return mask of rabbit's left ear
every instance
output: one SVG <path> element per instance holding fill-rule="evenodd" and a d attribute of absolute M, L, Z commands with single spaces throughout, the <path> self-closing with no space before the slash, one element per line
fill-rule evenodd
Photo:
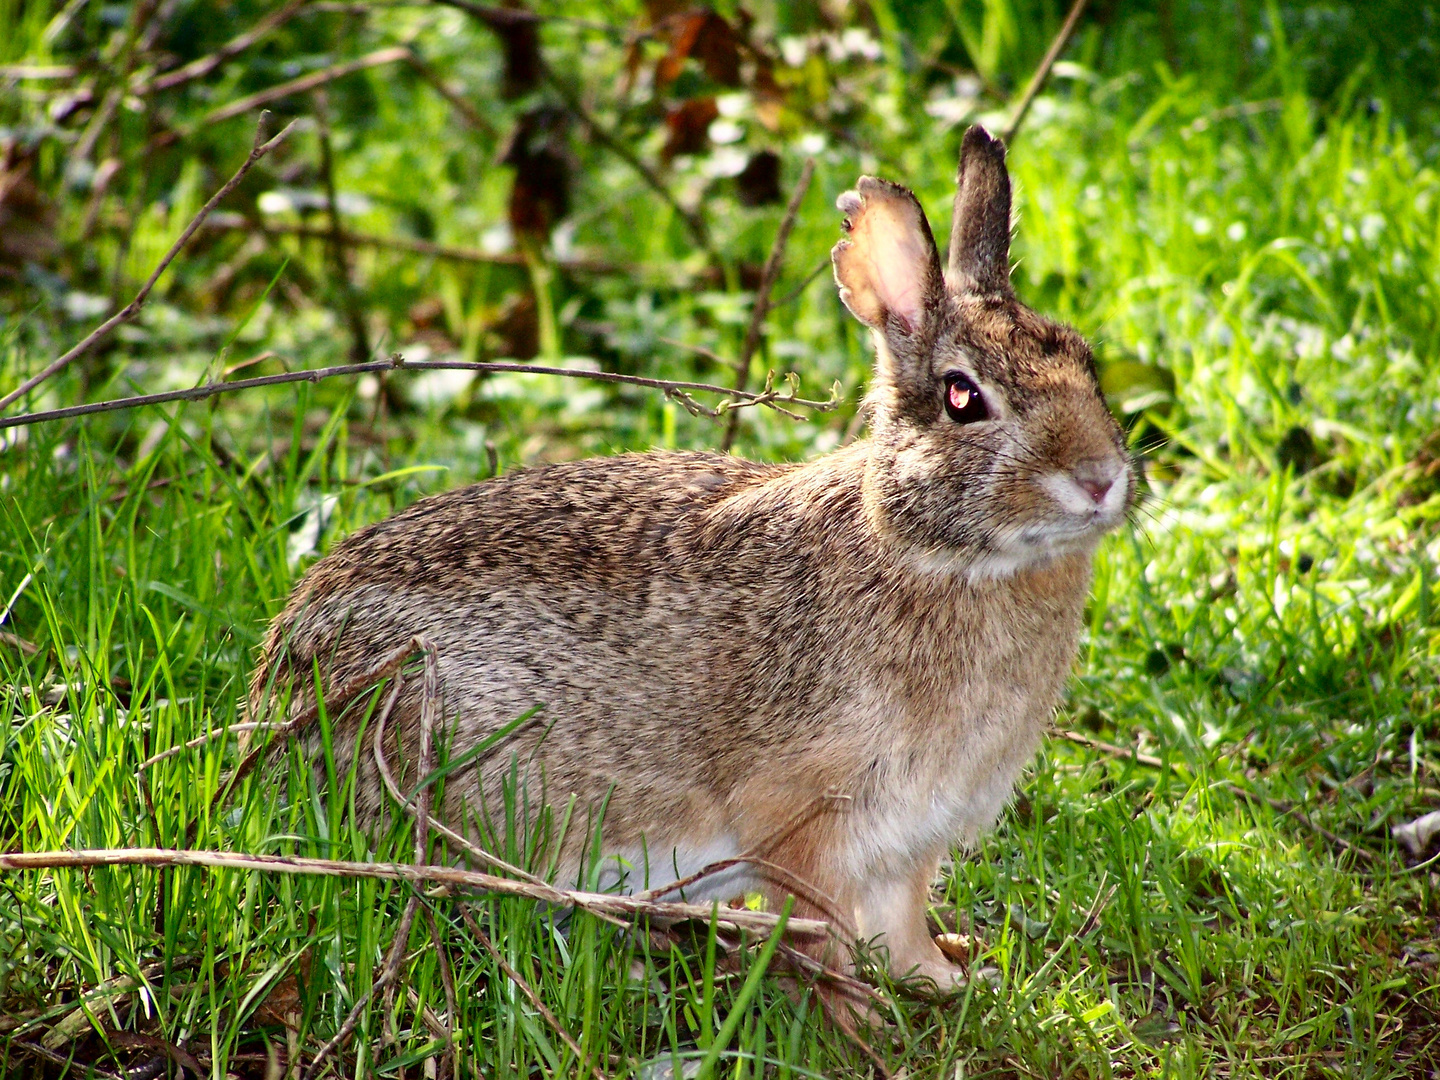
<path fill-rule="evenodd" d="M 921 330 L 943 294 L 943 273 L 932 232 L 918 201 L 907 188 L 879 179 L 862 175 L 855 190 L 843 193 L 836 205 L 846 216 L 844 227 L 849 236 L 832 248 L 832 261 L 840 297 L 852 313 L 866 326 L 889 335 L 912 336 Z"/>

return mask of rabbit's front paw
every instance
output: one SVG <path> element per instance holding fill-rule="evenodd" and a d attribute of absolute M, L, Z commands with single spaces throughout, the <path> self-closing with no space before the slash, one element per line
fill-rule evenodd
<path fill-rule="evenodd" d="M 924 960 L 901 977 L 900 982 L 909 990 L 923 996 L 948 997 L 965 989 L 970 977 L 965 969 L 942 958 Z"/>

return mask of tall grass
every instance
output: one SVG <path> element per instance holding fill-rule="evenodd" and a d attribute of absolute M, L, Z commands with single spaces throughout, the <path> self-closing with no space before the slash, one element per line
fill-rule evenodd
<path fill-rule="evenodd" d="M 938 1004 L 889 985 L 888 1025 L 859 1046 L 771 973 L 755 981 L 759 949 L 730 953 L 704 924 L 668 938 L 503 897 L 471 901 L 475 922 L 581 1048 L 583 1063 L 466 926 L 456 900 L 425 896 L 396 989 L 371 1003 L 336 1072 L 422 1075 L 450 1029 L 462 1075 L 625 1075 L 842 1076 L 885 1066 L 915 1076 L 1427 1076 L 1440 1066 L 1440 874 L 1390 840 L 1392 827 L 1440 805 L 1440 385 L 1440 195 L 1430 118 L 1375 59 L 1336 74 L 1324 27 L 1298 7 L 1236 5 L 1266 48 L 1243 48 L 1200 9 L 1170 3 L 1086 27 L 1015 143 L 1017 291 L 1038 309 L 1074 322 L 1095 342 L 1107 390 L 1145 457 L 1151 491 L 1133 529 L 1102 548 L 1079 668 L 1058 721 L 1090 744 L 1052 739 L 996 831 L 956 858 L 932 896 L 936 926 L 968 935 L 975 978 L 958 998 Z M 663 400 L 530 375 L 471 384 L 326 385 L 7 434 L 0 458 L 0 628 L 39 648 L 0 643 L 0 838 L 8 849 L 180 846 L 377 861 L 412 857 L 403 826 L 377 836 L 351 819 L 344 776 L 325 786 L 298 764 L 256 772 L 217 802 L 238 756 L 228 736 L 138 770 L 155 753 L 236 722 L 257 638 L 301 572 L 333 540 L 434 490 L 484 476 L 538 459 L 653 446 L 713 447 L 718 430 Z M 0 1070 L 18 1075 L 42 1066 L 34 1046 L 113 1070 L 181 1051 L 212 1075 L 266 1076 L 268 1056 L 308 1058 L 337 1028 L 384 964 L 408 886 L 194 869 L 105 869 L 0 876 Z M 778 295 L 801 282 L 837 237 L 833 198 L 866 169 L 909 181 L 943 233 L 959 131 L 923 111 L 962 92 L 926 64 L 962 60 L 998 92 L 1024 78 L 1059 7 L 960 3 L 874 8 L 903 31 L 875 61 L 806 59 L 785 77 L 859 80 L 848 132 L 793 123 L 777 140 L 788 169 L 803 152 L 819 158 Z M 632 275 L 555 286 L 564 347 L 618 368 L 683 377 L 708 368 L 662 336 L 733 352 L 748 316 L 737 267 L 764 254 L 778 211 L 745 209 L 718 188 L 707 210 L 735 281 L 704 279 L 669 213 L 622 163 L 585 144 L 574 242 L 633 262 Z M 242 287 L 207 314 L 208 286 L 245 238 L 197 251 L 131 337 L 44 400 L 192 382 L 258 300 L 228 362 L 272 348 L 297 365 L 339 359 L 345 324 L 322 303 L 325 257 L 314 245 L 280 240 L 243 265 Z M 443 105 L 407 78 L 371 75 L 334 92 L 366 101 L 368 122 L 337 130 L 340 187 L 372 198 L 356 225 L 382 231 L 424 216 L 437 239 L 467 244 L 506 213 L 485 138 L 457 140 Z M 134 180 L 135 231 L 126 244 L 107 233 L 68 283 L 43 278 L 5 293 L 0 390 L 77 337 L 65 298 L 138 277 L 205 189 L 196 166 Z M 821 282 L 771 316 L 767 363 L 851 390 L 841 416 L 810 423 L 747 415 L 740 448 L 762 458 L 804 457 L 841 442 L 865 377 L 868 344 Z M 356 258 L 355 275 L 393 346 L 438 341 L 407 308 L 431 298 L 455 352 L 480 356 L 523 271 L 451 266 L 374 251 Z M 360 48 L 406 28 L 453 78 L 488 87 L 499 69 L 493 41 L 454 12 L 378 12 Z M 222 101 L 255 88 L 324 35 L 306 22 L 211 91 Z M 589 86 L 617 76 L 624 57 L 560 26 L 545 34 Z M 0 18 L 8 59 L 60 63 L 34 6 Z M 56 184 L 64 235 L 78 237 L 81 200 Z M 44 142 L 36 175 L 58 178 L 64 160 Z M 674 165 L 673 183 L 696 183 L 699 161 Z M 649 142 L 620 107 L 604 119 Z M 526 841 L 501 828 L 513 859 L 527 859 Z M 292 261 L 275 293 L 260 297 L 287 254 Z M 999 119 L 998 97 L 981 95 L 976 110 Z"/>

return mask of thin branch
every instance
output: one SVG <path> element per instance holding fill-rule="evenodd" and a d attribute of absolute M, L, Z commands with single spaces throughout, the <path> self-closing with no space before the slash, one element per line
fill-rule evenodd
<path fill-rule="evenodd" d="M 710 921 L 727 930 L 771 933 L 779 921 L 774 913 L 674 901 L 642 901 L 630 896 L 542 886 L 452 866 L 383 862 L 356 862 L 303 857 L 192 849 L 122 848 L 0 853 L 0 872 L 129 865 L 155 868 L 185 866 L 310 876 L 403 881 L 419 884 L 431 883 L 461 890 L 516 896 L 559 906 L 626 917 L 645 917 L 675 921 L 691 920 Z M 806 937 L 826 937 L 832 932 L 828 921 L 792 918 L 787 925 L 788 934 Z"/>
<path fill-rule="evenodd" d="M 13 391 L 0 398 L 0 409 L 5 407 L 60 371 L 84 354 L 119 325 L 134 318 L 142 308 L 157 281 L 219 202 L 230 194 L 254 165 L 286 138 L 294 125 L 288 125 L 270 140 L 261 143 L 268 112 L 260 116 L 251 152 L 235 174 L 205 203 L 164 256 L 131 302 L 123 309 L 100 325 L 75 346 L 37 374 L 26 380 Z"/>
<path fill-rule="evenodd" d="M 327 242 L 337 286 L 340 292 L 351 334 L 351 360 L 362 363 L 371 357 L 371 351 L 364 313 L 351 279 L 347 247 L 343 242 L 337 191 L 334 176 L 333 149 L 329 123 L 328 99 L 325 89 L 319 88 L 313 92 L 321 168 L 320 172 L 325 198 L 328 224 Z"/>
<path fill-rule="evenodd" d="M 1165 768 L 1165 762 L 1158 757 L 1097 740 L 1080 732 L 1064 729 L 1052 729 L 1051 734 L 1055 736 L 1119 759 L 1132 760 L 1149 768 Z"/>
<path fill-rule="evenodd" d="M 132 992 L 166 970 L 178 970 L 195 962 L 200 958 L 194 954 L 186 954 L 167 961 L 155 961 L 140 968 L 137 977 L 128 974 L 118 975 L 101 982 L 75 1000 L 58 1005 L 26 1020 L 8 1032 L 8 1037 L 15 1038 L 58 1019 L 47 1035 L 68 1027 L 78 1033 L 88 1021 L 85 1010 L 116 997 Z M 77 1013 L 84 1019 L 78 1022 L 73 1019 Z"/>
<path fill-rule="evenodd" d="M 317 1052 L 305 1074 L 307 1080 L 316 1076 L 323 1061 L 350 1037 L 371 1000 L 398 977 L 412 928 L 421 900 L 419 892 L 412 889 L 381 974 L 357 1000 L 336 1034 Z M 432 771 L 432 743 L 433 727 L 439 708 L 438 653 L 433 643 L 418 634 L 409 644 L 410 649 L 424 653 L 424 668 L 420 724 L 420 767 L 422 779 Z M 422 869 L 429 861 L 429 818 L 433 789 L 425 783 L 415 795 L 414 866 Z"/>
<path fill-rule="evenodd" d="M 214 805 L 217 809 L 224 798 L 256 765 L 276 737 L 284 737 L 303 728 L 319 716 L 319 701 L 325 700 L 324 688 L 317 688 L 317 700 L 292 717 L 280 723 L 268 723 L 263 726 L 271 731 L 271 739 L 250 749 L 231 775 L 225 786 L 215 797 Z M 369 670 L 350 679 L 337 690 L 332 690 L 327 697 L 341 709 L 346 708 L 363 690 L 395 675 L 414 651 L 414 642 L 408 642 L 392 652 Z"/>
<path fill-rule="evenodd" d="M 23 80 L 62 80 L 74 78 L 78 75 L 79 69 L 72 65 L 53 65 L 12 64 L 8 65 L 0 65 L 0 78 Z"/>
<path fill-rule="evenodd" d="M 403 688 L 403 676 L 396 674 L 397 681 L 377 719 L 372 748 L 377 769 L 388 792 L 405 813 L 412 815 L 416 812 L 412 801 L 404 796 L 396 783 L 384 753 L 383 738 L 390 714 Z M 489 866 L 541 887 L 549 887 L 544 880 L 472 843 L 464 836 L 432 817 L 429 827 Z"/>
<path fill-rule="evenodd" d="M 14 648 L 27 656 L 32 656 L 39 652 L 40 646 L 18 635 L 4 631 L 0 631 L 0 643 Z"/>
<path fill-rule="evenodd" d="M 243 722 L 220 728 L 176 746 L 171 747 L 157 753 L 140 763 L 136 772 L 143 772 L 152 766 L 188 750 L 200 747 L 232 733 L 241 733 L 274 727 L 270 722 Z"/>
<path fill-rule="evenodd" d="M 178 401 L 197 401 L 240 390 L 302 382 L 316 383 L 328 378 L 396 370 L 457 370 L 541 374 L 658 389 L 673 396 L 689 391 L 722 394 L 739 400 L 737 404 L 763 405 L 783 412 L 786 405 L 826 412 L 835 409 L 838 399 L 835 394 L 828 402 L 799 398 L 792 391 L 778 392 L 772 388 L 756 393 L 713 384 L 662 380 L 611 372 L 541 366 L 521 363 L 446 361 L 407 361 L 397 356 L 386 360 L 283 373 L 230 382 L 212 382 L 189 388 L 0 418 L 0 429 Z"/>
<path fill-rule="evenodd" d="M 815 165 L 814 158 L 806 158 L 800 177 L 792 194 L 762 271 L 761 280 L 754 299 L 751 318 L 734 369 L 735 391 L 743 391 L 748 381 L 750 363 L 759 344 L 765 318 L 769 310 L 769 297 L 783 264 L 785 248 L 813 176 Z M 737 433 L 740 415 L 737 411 L 731 415 L 720 449 L 729 451 Z"/>
<path fill-rule="evenodd" d="M 131 93 L 141 96 L 169 89 L 208 75 L 229 59 L 244 51 L 295 16 L 309 0 L 290 0 L 246 31 L 232 39 L 214 52 L 175 69 L 147 80 L 132 82 Z"/>
<path fill-rule="evenodd" d="M 1034 100 L 1046 82 L 1053 66 L 1068 43 L 1078 23 L 1087 0 L 1074 0 L 1067 17 L 1026 88 L 1012 120 L 1002 139 L 1007 146 L 1013 141 Z"/>
<path fill-rule="evenodd" d="M 23 1040 L 16 1040 L 9 1045 L 68 1070 L 73 1069 L 76 1063 L 69 1057 L 55 1052 L 38 1044 Z M 86 1074 L 109 1080 L 121 1080 L 120 1075 L 88 1063 L 85 1067 Z"/>
<path fill-rule="evenodd" d="M 587 1057 L 577 1042 L 529 984 L 514 967 L 509 964 L 467 908 L 461 905 L 461 913 L 471 933 L 482 945 L 504 973 L 526 997 L 546 1022 L 559 1036 L 575 1056 L 578 1063 L 587 1063 Z M 589 1062 L 591 1076 L 597 1080 L 606 1080 L 597 1063 Z"/>
<path fill-rule="evenodd" d="M 440 1080 L 455 1075 L 455 1051 L 453 1031 L 458 1009 L 458 1002 L 449 954 L 430 906 L 426 905 L 421 910 L 430 934 L 446 1000 L 446 1022 L 443 1033 L 437 1032 L 445 1041 L 440 1070 Z"/>
<path fill-rule="evenodd" d="M 681 218 L 696 244 L 708 254 L 714 263 L 722 261 L 712 245 L 707 226 L 699 213 L 686 208 L 671 191 L 658 174 L 598 121 L 547 64 L 543 64 L 544 77 L 557 92 L 569 110 L 589 131 L 594 139 L 630 166 L 673 210 Z"/>
<path fill-rule="evenodd" d="M 467 12 L 491 28 L 551 22 L 597 31 L 627 40 L 633 35 L 625 27 L 568 16 L 537 13 L 521 7 L 501 7 L 479 3 L 474 0 L 433 0 L 436 4 L 455 8 Z"/>
<path fill-rule="evenodd" d="M 402 45 L 379 50 L 352 60 L 341 62 L 237 100 L 209 112 L 198 122 L 197 130 L 246 113 L 254 109 L 318 87 L 363 70 L 392 63 L 410 60 L 411 51 Z"/>
<path fill-rule="evenodd" d="M 408 59 L 411 66 L 420 77 L 430 84 L 435 91 L 460 114 L 466 124 L 474 130 L 492 139 L 498 139 L 499 134 L 496 128 L 468 101 L 459 93 L 446 84 L 441 76 L 417 55 L 412 52 Z"/>
<path fill-rule="evenodd" d="M 839 805 L 848 811 L 851 798 L 831 790 L 815 796 L 738 856 L 715 861 L 679 880 L 634 894 L 637 899 L 654 899 L 683 890 L 706 878 L 737 865 L 747 864 L 768 872 L 776 882 L 789 888 L 798 898 L 806 901 L 827 917 L 839 932 L 851 938 L 858 937 L 858 929 L 841 909 L 837 901 L 809 882 L 763 857 L 769 851 L 823 811 L 834 811 Z"/>
<path fill-rule="evenodd" d="M 524 256 L 517 252 L 488 253 L 476 248 L 440 244 L 415 238 L 396 236 L 385 237 L 341 229 L 338 237 L 347 245 L 386 248 L 456 261 L 521 267 L 525 265 Z M 238 213 L 215 213 L 205 227 L 216 230 L 258 232 L 268 235 L 292 235 L 322 239 L 332 235 L 329 229 L 297 223 L 276 223 L 253 219 Z M 552 260 L 553 265 L 564 270 L 590 273 L 631 275 L 645 272 L 645 268 L 592 259 L 571 258 Z"/>
<path fill-rule="evenodd" d="M 1294 818 L 1306 827 L 1336 846 L 1353 854 L 1367 862 L 1372 862 L 1377 858 L 1376 854 L 1313 822 L 1296 803 L 1261 795 L 1233 782 L 1225 781 L 1224 786 L 1232 795 L 1245 800 L 1263 802 L 1278 814 Z M 1123 760 L 1132 760 L 1141 765 L 1152 768 L 1165 768 L 1165 762 L 1159 757 L 1130 750 L 1091 738 L 1075 731 L 1052 729 L 1052 734 L 1072 742 Z"/>
<path fill-rule="evenodd" d="M 798 299 L 813 282 L 832 267 L 831 257 L 827 254 L 806 277 L 803 281 L 790 290 L 785 296 L 771 305 L 772 310 L 786 305 Z"/>

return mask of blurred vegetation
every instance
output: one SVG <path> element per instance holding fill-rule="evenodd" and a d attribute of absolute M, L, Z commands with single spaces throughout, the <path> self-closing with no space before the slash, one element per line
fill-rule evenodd
<path fill-rule="evenodd" d="M 1416 1076 L 1440 1070 L 1440 890 L 1435 837 L 1397 844 L 1392 831 L 1440 807 L 1440 10 L 1419 2 L 1093 1 L 1013 143 L 1018 293 L 1094 340 L 1106 390 L 1144 460 L 1151 490 L 1134 529 L 1102 549 L 1081 668 L 1059 721 L 1082 741 L 1053 740 L 996 833 L 956 863 L 934 894 L 936 922 L 971 934 L 979 979 L 946 1005 L 896 992 L 890 1027 L 859 1047 L 768 980 L 737 1026 L 723 1024 L 750 961 L 716 954 L 714 938 L 666 942 L 496 899 L 477 906 L 485 926 L 606 1075 L 651 1077 L 713 1050 L 733 1076 L 861 1075 L 880 1066 L 912 1076 Z M 164 277 L 139 317 L 6 413 L 386 356 L 540 362 L 731 385 L 763 264 L 805 159 L 816 161 L 747 382 L 793 370 L 811 398 L 841 382 L 841 409 L 800 423 L 758 408 L 739 412 L 738 452 L 797 460 L 854 437 L 870 342 L 835 299 L 826 257 L 839 232 L 833 199 L 865 171 L 911 184 L 944 235 L 960 134 L 974 120 L 1002 131 L 1068 7 L 1048 0 L 931 0 L 769 4 L 421 3 L 0 0 L 0 396 L 127 303 L 187 222 L 246 156 L 262 103 L 296 131 L 230 195 Z M 336 538 L 433 490 L 535 461 L 630 449 L 720 446 L 727 428 L 658 393 L 547 376 L 439 371 L 337 380 L 0 432 L 0 836 L 6 849 L 187 845 L 350 858 L 409 858 L 406 837 L 368 837 L 301 772 L 253 779 L 213 810 L 236 751 L 224 740 L 138 771 L 151 754 L 239 719 L 238 702 L 259 632 L 308 563 Z M 176 1069 L 182 1053 L 215 1075 L 266 1076 L 268 1057 L 309 1060 L 374 976 L 406 896 L 390 886 L 118 869 L 0 876 L 0 1070 Z M 579 1064 L 443 902 L 434 904 L 443 955 L 419 927 L 403 993 L 369 1010 L 343 1070 L 419 1071 L 448 1023 L 464 1075 L 571 1075 Z M 127 975 L 150 989 L 119 992 L 57 1039 L 80 994 Z M 448 1006 L 438 956 L 446 955 L 461 1000 Z"/>

